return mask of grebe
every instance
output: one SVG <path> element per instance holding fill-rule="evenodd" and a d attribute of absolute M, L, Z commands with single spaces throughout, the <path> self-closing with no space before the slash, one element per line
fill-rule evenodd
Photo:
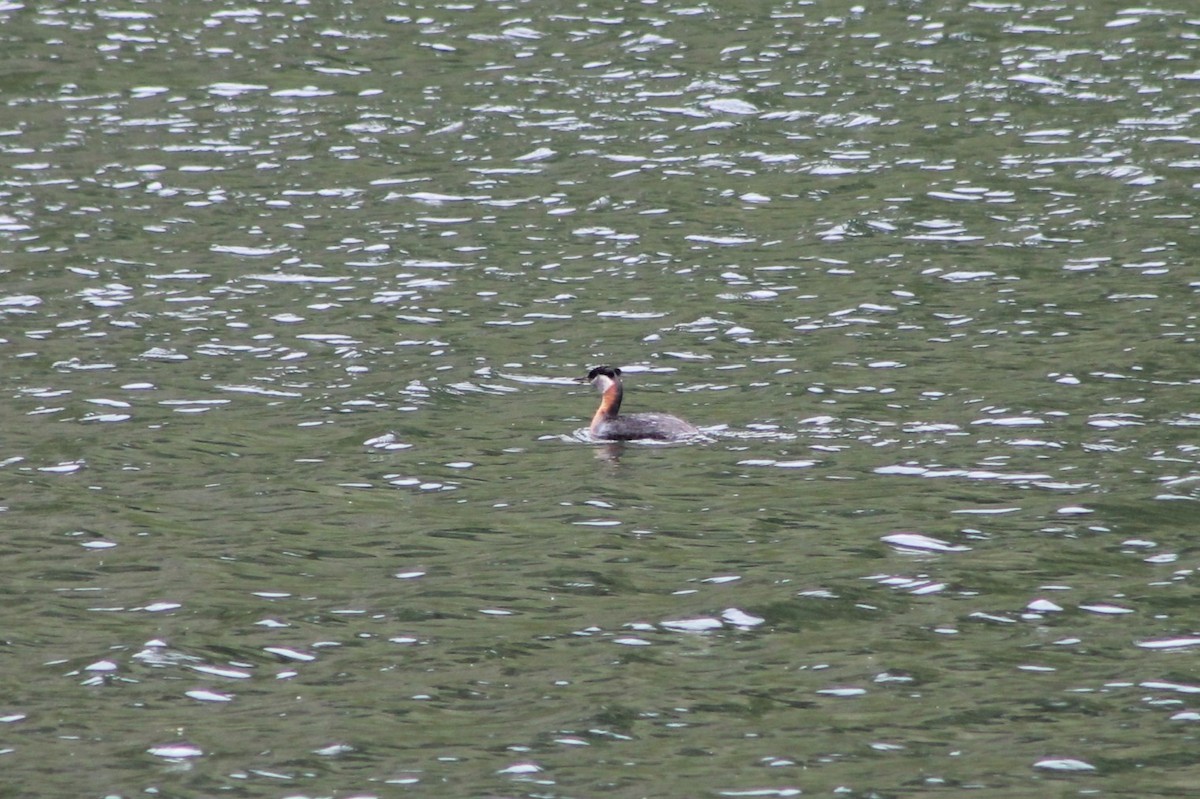
<path fill-rule="evenodd" d="M 619 415 L 623 394 L 621 369 L 607 366 L 593 368 L 585 378 L 576 378 L 579 383 L 589 383 L 602 393 L 601 404 L 593 417 L 590 426 L 591 435 L 596 439 L 621 441 L 645 439 L 667 441 L 684 439 L 701 435 L 698 429 L 684 420 L 672 415 L 656 413 L 640 413 Z"/>

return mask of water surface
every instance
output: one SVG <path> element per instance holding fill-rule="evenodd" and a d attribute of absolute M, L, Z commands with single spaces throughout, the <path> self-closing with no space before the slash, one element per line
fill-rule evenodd
<path fill-rule="evenodd" d="M 7 692 L 0 715 L 6 781 L 22 795 L 467 796 L 657 796 L 1184 795 L 1197 781 L 1193 520 L 1196 497 L 1196 179 L 1197 15 L 1184 4 L 858 6 L 835 3 L 96 4 L 72 6 L 0 4 L 4 122 L 0 126 L 0 420 Z M 704 445 L 602 447 L 579 439 L 596 397 L 570 380 L 605 362 L 627 370 L 627 409 L 679 413 L 713 434 Z"/>

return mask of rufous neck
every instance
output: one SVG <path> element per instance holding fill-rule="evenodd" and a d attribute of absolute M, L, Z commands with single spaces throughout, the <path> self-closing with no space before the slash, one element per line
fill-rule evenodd
<path fill-rule="evenodd" d="M 602 394 L 600 405 L 596 413 L 595 417 L 609 419 L 618 415 L 623 396 L 623 392 L 622 387 L 619 381 L 612 381 L 605 389 Z"/>

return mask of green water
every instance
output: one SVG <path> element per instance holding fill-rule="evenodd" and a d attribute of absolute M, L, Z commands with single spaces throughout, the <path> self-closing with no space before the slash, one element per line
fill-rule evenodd
<path fill-rule="evenodd" d="M 1195 675 L 1196 329 L 1196 15 L 1187 6 L 768 3 L 0 4 L 0 504 L 3 523 L 0 752 L 13 796 L 860 796 L 1185 796 L 1197 784 Z M 712 441 L 688 446 L 596 446 L 581 435 L 597 397 L 571 380 L 606 362 L 627 370 L 626 409 L 674 412 L 707 429 Z"/>

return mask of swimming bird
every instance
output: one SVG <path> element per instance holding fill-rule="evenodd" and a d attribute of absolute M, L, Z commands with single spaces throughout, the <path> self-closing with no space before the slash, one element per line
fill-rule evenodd
<path fill-rule="evenodd" d="M 601 392 L 601 402 L 591 421 L 590 428 L 591 435 L 596 439 L 613 441 L 644 440 L 675 441 L 700 436 L 700 432 L 695 426 L 680 418 L 669 414 L 649 413 L 619 414 L 623 396 L 623 387 L 620 368 L 600 366 L 591 370 L 586 377 L 575 379 L 581 383 L 589 383 Z"/>

